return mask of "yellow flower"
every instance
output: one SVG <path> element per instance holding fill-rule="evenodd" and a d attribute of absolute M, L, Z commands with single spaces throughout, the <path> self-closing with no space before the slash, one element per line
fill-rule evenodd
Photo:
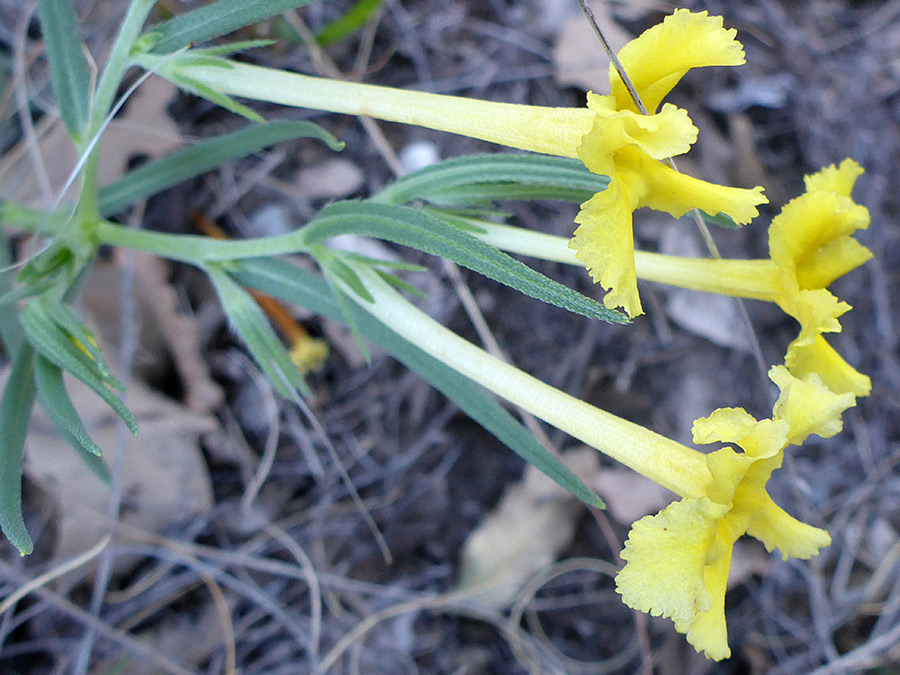
<path fill-rule="evenodd" d="M 766 201 L 761 188 L 746 190 L 715 185 L 679 173 L 659 161 L 685 153 L 697 139 L 697 130 L 685 112 L 668 103 L 656 112 L 663 98 L 691 68 L 744 64 L 744 53 L 733 29 L 725 30 L 722 18 L 680 9 L 621 49 L 619 57 L 651 115 L 640 115 L 614 68 L 610 68 L 611 94 L 603 97 L 588 93 L 588 108 L 558 108 L 502 103 L 312 77 L 223 60 L 211 65 L 209 57 L 198 59 L 189 52 L 176 58 L 139 54 L 136 61 L 192 91 L 201 86 L 223 94 L 321 110 L 367 116 L 455 133 L 529 151 L 581 159 L 590 171 L 611 177 L 609 188 L 583 204 L 572 245 L 594 279 L 610 291 L 604 302 L 610 307 L 622 306 L 631 317 L 642 313 L 636 286 L 631 212 L 645 206 L 679 216 L 696 207 L 711 214 L 724 213 L 743 224 L 757 215 L 756 206 Z"/>
<path fill-rule="evenodd" d="M 770 260 L 693 259 L 639 252 L 635 257 L 639 277 L 687 288 L 775 302 L 800 324 L 800 334 L 788 347 L 785 363 L 798 378 L 815 373 L 833 392 L 867 396 L 871 387 L 869 378 L 853 369 L 826 341 L 822 334 L 841 331 L 839 317 L 852 308 L 825 288 L 837 278 L 861 265 L 871 257 L 871 252 L 852 237 L 855 232 L 868 227 L 870 218 L 866 208 L 854 202 L 850 195 L 856 180 L 863 170 L 855 161 L 846 158 L 839 166 L 830 166 L 805 178 L 806 192 L 788 203 L 773 220 L 769 229 Z"/>
<path fill-rule="evenodd" d="M 758 214 L 756 207 L 766 201 L 760 188 L 745 190 L 715 185 L 679 173 L 658 161 L 686 153 L 698 135 L 686 112 L 668 103 L 656 112 L 663 98 L 692 67 L 744 64 L 743 48 L 735 39 L 736 31 L 724 29 L 722 18 L 681 9 L 625 46 L 618 57 L 650 115 L 640 115 L 614 67 L 610 66 L 611 93 L 608 97 L 588 93 L 588 108 L 597 114 L 590 131 L 583 137 L 576 154 L 592 172 L 611 177 L 609 187 L 583 204 L 575 223 L 580 224 L 571 243 L 579 260 L 586 265 L 594 279 L 610 291 L 603 302 L 609 307 L 621 306 L 632 317 L 643 313 L 636 284 L 632 227 L 632 212 L 645 206 L 679 217 L 694 207 L 711 214 L 726 213 L 739 223 L 747 223 Z"/>
<path fill-rule="evenodd" d="M 617 587 L 627 605 L 653 615 L 672 618 L 677 628 L 697 650 L 718 661 L 729 656 L 724 601 L 734 542 L 745 533 L 761 540 L 770 552 L 778 547 L 783 557 L 809 558 L 831 542 L 827 532 L 796 520 L 773 502 L 764 488 L 772 472 L 781 466 L 786 445 L 802 443 L 811 432 L 828 438 L 840 430 L 840 414 L 855 401 L 851 394 L 837 395 L 812 376 L 802 380 L 793 376 L 784 366 L 773 367 L 769 375 L 783 392 L 774 406 L 773 419 L 756 420 L 741 408 L 720 409 L 694 423 L 694 443 L 729 442 L 741 447 L 741 453 L 728 446 L 707 455 L 707 467 L 712 477 L 703 496 L 684 499 L 634 524 L 621 557 L 628 562 L 617 576 Z"/>
<path fill-rule="evenodd" d="M 798 377 L 814 372 L 834 391 L 839 393 L 850 392 L 858 396 L 868 395 L 871 388 L 870 380 L 847 364 L 821 335 L 826 332 L 838 332 L 842 329 L 837 318 L 851 307 L 839 301 L 825 288 L 834 280 L 859 266 L 872 257 L 871 252 L 851 236 L 858 230 L 867 228 L 870 221 L 868 209 L 853 202 L 850 195 L 856 180 L 864 171 L 855 161 L 846 158 L 839 166 L 830 166 L 805 178 L 807 191 L 784 207 L 769 227 L 769 246 L 771 259 L 780 269 L 781 292 L 775 301 L 801 324 L 801 334 L 787 347 L 786 364 Z"/>

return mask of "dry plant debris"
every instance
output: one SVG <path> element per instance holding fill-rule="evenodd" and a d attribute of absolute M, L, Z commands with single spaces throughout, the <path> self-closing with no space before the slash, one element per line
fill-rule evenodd
<path fill-rule="evenodd" d="M 116 636 L 120 627 L 156 645 L 158 659 L 142 654 L 160 672 L 224 672 L 231 649 L 242 673 L 312 673 L 334 646 L 366 619 L 403 602 L 443 594 L 457 578 L 463 543 L 521 476 L 522 464 L 396 364 L 377 354 L 370 367 L 352 363 L 349 354 L 312 379 L 316 415 L 335 454 L 306 417 L 279 403 L 276 455 L 256 502 L 256 521 L 240 522 L 234 517 L 247 483 L 239 462 L 201 455 L 192 439 L 205 423 L 151 397 L 147 410 L 164 424 L 171 412 L 190 442 L 178 448 L 160 426 L 162 446 L 193 466 L 199 494 L 191 520 L 183 510 L 145 527 L 165 536 L 131 531 L 112 551 L 140 561 L 138 572 L 114 577 L 115 594 L 94 610 L 86 598 L 95 577 L 82 571 L 80 588 L 41 589 L 0 618 L 0 668 L 27 673 L 129 664 L 140 646 Z M 851 673 L 900 662 L 900 534 L 900 421 L 898 331 L 900 194 L 895 168 L 900 162 L 900 2 L 761 0 L 755 3 L 713 0 L 682 4 L 723 15 L 747 37 L 748 65 L 702 87 L 721 93 L 690 103 L 731 143 L 745 139 L 738 159 L 716 157 L 716 148 L 700 147 L 699 164 L 765 171 L 770 194 L 794 194 L 804 172 L 851 155 L 867 168 L 859 201 L 871 209 L 873 224 L 864 242 L 877 253 L 872 265 L 841 283 L 858 321 L 846 327 L 840 348 L 874 380 L 875 394 L 862 402 L 841 436 L 809 446 L 781 478 L 777 498 L 827 522 L 835 542 L 809 570 L 767 559 L 768 573 L 756 576 L 759 548 L 729 607 L 734 657 L 729 664 L 697 663 L 671 638 L 669 625 L 650 621 L 646 646 L 618 672 L 637 672 L 653 660 L 659 673 Z M 476 277 L 467 278 L 494 333 L 512 359 L 532 373 L 675 437 L 683 437 L 685 390 L 699 390 L 727 406 L 736 382 L 763 410 L 770 395 L 745 352 L 721 338 L 665 323 L 664 313 L 626 330 L 560 320 L 554 310 L 531 305 Z M 580 104 L 584 91 L 557 86 L 553 50 L 560 29 L 545 22 L 548 3 L 453 0 L 389 2 L 368 31 L 327 50 L 348 71 L 361 62 L 366 81 L 547 105 Z M 557 651 L 590 664 L 626 649 L 635 630 L 604 630 L 607 602 L 546 616 L 540 632 L 525 623 L 510 628 L 498 612 L 466 617 L 427 609 L 384 620 L 352 645 L 332 671 L 451 673 L 592 672 L 561 663 Z M 267 174 L 225 214 L 226 225 L 240 231 L 263 206 L 276 200 L 298 218 L 329 195 L 354 189 L 346 178 L 298 197 L 286 189 L 304 169 L 329 160 L 320 150 L 303 146 L 294 154 L 249 159 L 148 203 L 145 226 L 187 232 L 189 208 L 213 205 L 270 157 Z M 221 418 L 240 419 L 255 387 L 234 341 L 220 321 L 201 323 L 209 368 L 227 394 Z M 162 137 L 213 132 L 235 122 L 201 102 L 177 98 L 175 124 L 161 113 L 171 96 L 150 97 L 139 123 L 152 135 L 142 152 L 152 154 Z M 391 171 L 352 119 L 321 119 L 348 144 L 341 158 L 364 172 L 363 192 L 388 182 Z M 397 151 L 427 141 L 445 158 L 488 148 L 474 141 L 385 125 L 387 139 Z M 612 550 L 593 521 L 582 518 L 563 557 L 585 556 L 614 561 L 626 527 L 613 523 L 619 546 Z M 340 479 L 337 461 L 346 469 L 388 542 L 395 563 L 386 566 Z M 551 203 L 527 208 L 509 205 L 518 222 L 563 233 L 574 214 Z M 781 353 L 793 326 L 752 304 L 748 309 L 767 353 Z M 35 49 L 34 35 L 18 33 L 26 3 L 0 0 L 0 41 L 9 56 L 18 38 Z M 45 562 L 7 557 L 0 568 L 0 597 L 46 570 Z M 118 19 L 110 3 L 82 3 L 93 46 L 107 44 Z M 455 295 L 436 285 L 427 296 L 430 312 L 461 332 L 470 332 Z M 663 9 L 656 3 L 608 3 L 623 29 L 637 33 Z M 252 56 L 267 64 L 312 71 L 305 49 L 277 47 Z M 210 302 L 188 270 L 174 269 L 172 286 L 204 316 Z M 224 596 L 234 640 L 206 641 L 224 622 L 209 619 L 212 588 Z M 303 12 L 311 26 L 320 26 L 346 9 L 350 2 L 315 3 Z M 725 251 L 761 248 L 760 228 L 720 237 Z M 174 640 L 170 626 L 198 627 L 197 653 Z M 269 428 L 242 429 L 251 452 L 262 455 Z M 575 272 L 547 264 L 545 270 L 584 291 L 590 288 Z M 660 244 L 659 232 L 638 223 L 637 236 L 646 246 Z M 8 145 L 20 139 L 7 123 L 2 137 Z M 95 542 L 89 537 L 66 550 L 79 553 Z M 715 363 L 709 371 L 698 368 L 697 352 Z M 46 520 L 48 513 L 32 503 L 32 520 Z M 713 323 L 731 319 L 703 305 Z M 130 449 L 129 457 L 155 453 L 146 447 Z M 34 86 L 47 86 L 38 63 Z M 699 385 L 688 382 L 690 372 L 704 376 Z"/>

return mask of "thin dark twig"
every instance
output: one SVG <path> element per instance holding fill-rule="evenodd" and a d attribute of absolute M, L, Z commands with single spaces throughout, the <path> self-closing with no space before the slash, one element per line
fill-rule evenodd
<path fill-rule="evenodd" d="M 649 114 L 623 65 L 611 47 L 600 27 L 593 12 L 585 0 L 579 0 L 582 9 L 589 21 L 595 33 L 599 39 L 607 55 L 623 82 L 640 113 L 644 115 L 649 115 Z"/>

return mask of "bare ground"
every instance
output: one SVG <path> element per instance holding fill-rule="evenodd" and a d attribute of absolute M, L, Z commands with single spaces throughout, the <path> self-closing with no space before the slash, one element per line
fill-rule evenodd
<path fill-rule="evenodd" d="M 898 416 L 898 184 L 895 171 L 900 151 L 900 1 L 685 2 L 724 16 L 746 45 L 747 66 L 690 78 L 674 94 L 702 130 L 690 168 L 733 184 L 764 184 L 776 205 L 801 191 L 803 174 L 850 156 L 867 168 L 854 196 L 872 212 L 872 227 L 859 237 L 876 258 L 836 284 L 836 293 L 853 307 L 835 344 L 873 383 L 873 394 L 847 415 L 844 433 L 826 441 L 811 439 L 769 483 L 775 500 L 807 521 L 829 528 L 834 543 L 812 562 L 770 560 L 765 571 L 750 573 L 727 595 L 731 660 L 712 665 L 693 653 L 665 620 L 634 618 L 591 564 L 543 587 L 524 620 L 503 611 L 466 609 L 441 599 L 457 579 L 460 547 L 523 469 L 519 459 L 391 359 L 375 352 L 371 365 L 357 363 L 351 338 L 335 343 L 325 368 L 311 376 L 311 409 L 325 433 L 261 383 L 196 272 L 174 266 L 167 271 L 183 311 L 198 317 L 203 356 L 226 399 L 214 412 L 224 432 L 206 437 L 202 456 L 213 487 L 211 508 L 186 520 L 174 514 L 159 536 L 121 531 L 106 555 L 138 557 L 127 576 L 77 571 L 65 584 L 40 588 L 0 617 L 0 668 L 5 672 L 222 672 L 235 665 L 242 673 L 306 673 L 323 660 L 337 672 L 398 673 L 645 672 L 722 673 L 893 672 L 900 659 Z M 493 333 L 514 362 L 549 383 L 685 442 L 693 418 L 720 406 L 741 405 L 761 416 L 771 404 L 771 390 L 747 351 L 714 342 L 682 328 L 667 289 L 642 286 L 649 315 L 627 327 L 601 326 L 537 303 L 473 275 L 465 276 Z M 558 87 L 552 75 L 556 3 L 450 0 L 390 2 L 370 31 L 325 50 L 344 72 L 355 70 L 368 82 L 538 105 L 581 105 L 584 91 Z M 329 153 L 305 141 L 264 153 L 149 201 L 142 215 L 143 227 L 190 232 L 192 208 L 212 215 L 232 234 L 260 233 L 260 209 L 278 206 L 288 222 L 303 223 L 329 197 L 293 195 L 298 169 L 323 163 Z M 391 179 L 390 159 L 354 119 L 261 107 L 269 118 L 309 116 L 348 143 L 341 157 L 362 170 L 362 182 L 341 196 L 364 196 Z M 562 555 L 614 563 L 630 524 L 583 513 L 574 544 Z M 242 125 L 239 119 L 183 96 L 168 108 L 185 138 L 207 136 Z M 389 147 L 399 152 L 416 142 L 431 144 L 441 158 L 495 149 L 475 141 L 387 124 L 380 126 Z M 431 314 L 473 340 L 478 338 L 442 268 L 430 262 L 438 282 L 423 281 Z M 794 330 L 791 320 L 767 307 L 747 303 L 767 363 L 778 363 Z M 574 209 L 550 203 L 504 205 L 522 225 L 563 234 L 571 231 Z M 0 579 L 0 597 L 59 564 L 41 544 L 35 556 L 20 561 L 6 549 Z M 101 55 L 116 25 L 115 3 L 85 2 L 83 9 L 90 48 Z M 743 231 L 715 233 L 726 255 L 765 255 L 765 218 Z M 250 57 L 264 64 L 315 72 L 306 48 L 289 44 L 258 51 Z M 0 4 L 4 54 L 12 59 L 22 8 L 9 0 Z M 174 365 L 153 365 L 153 383 L 177 401 L 189 388 Z M 621 23 L 635 34 L 661 17 L 659 11 L 641 12 L 636 1 L 618 6 Z M 637 217 L 637 239 L 647 247 L 660 246 L 668 226 L 651 215 Z M 350 494 L 343 470 L 358 491 L 393 558 L 389 565 Z M 341 13 L 350 3 L 330 0 L 302 11 L 313 29 Z M 586 293 L 595 293 L 582 271 L 546 264 L 538 268 Z M 313 316 L 303 320 L 310 332 L 339 340 L 333 329 Z M 125 336 L 139 333 L 140 312 L 131 311 L 121 325 Z M 3 141 L 11 144 L 18 132 L 7 106 Z M 33 499 L 30 521 L 39 527 L 49 519 Z M 562 434 L 548 430 L 557 448 L 571 444 Z M 39 96 L 47 102 L 46 82 L 36 75 Z M 33 49 L 39 33 L 33 29 L 23 37 Z"/>

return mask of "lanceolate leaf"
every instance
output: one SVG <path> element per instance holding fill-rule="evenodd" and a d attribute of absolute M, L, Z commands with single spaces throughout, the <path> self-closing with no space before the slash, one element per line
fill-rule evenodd
<path fill-rule="evenodd" d="M 395 181 L 377 193 L 371 200 L 385 203 L 402 204 L 417 200 L 424 200 L 437 205 L 463 206 L 481 204 L 492 200 L 545 198 L 577 202 L 585 201 L 598 192 L 605 190 L 609 182 L 608 177 L 592 174 L 579 160 L 539 155 L 485 154 L 450 159 L 409 174 Z"/>
<path fill-rule="evenodd" d="M 0 231 L 0 269 L 4 270 L 0 274 L 0 340 L 4 345 L 6 353 L 13 354 L 18 350 L 23 341 L 23 333 L 17 317 L 17 313 L 9 310 L 5 307 L 4 299 L 14 296 L 19 297 L 27 297 L 28 293 L 21 295 L 11 285 L 11 280 L 14 276 L 15 271 L 11 266 L 12 260 L 9 242 L 4 232 Z M 0 221 L 3 221 L 2 205 L 0 207 Z"/>
<path fill-rule="evenodd" d="M 96 476 L 108 485 L 111 481 L 111 475 L 107 466 L 101 458 L 101 449 L 89 436 L 69 396 L 64 383 L 62 370 L 38 354 L 35 364 L 35 379 L 37 386 L 39 400 L 59 433 L 75 450 Z"/>
<path fill-rule="evenodd" d="M 206 270 L 216 289 L 225 312 L 232 326 L 249 350 L 260 367 L 282 396 L 291 400 L 296 390 L 306 395 L 310 393 L 305 381 L 296 365 L 292 363 L 286 350 L 275 333 L 257 302 L 222 270 L 214 266 L 209 266 Z"/>
<path fill-rule="evenodd" d="M 157 35 L 157 41 L 152 51 L 156 53 L 170 53 L 194 43 L 200 43 L 213 38 L 230 33 L 291 9 L 310 4 L 313 0 L 221 0 L 196 9 L 153 27 L 148 31 Z"/>
<path fill-rule="evenodd" d="M 84 45 L 79 36 L 79 28 L 72 0 L 38 0 L 38 9 L 50 70 L 52 85 L 58 101 L 61 116 L 71 136 L 78 142 L 82 141 L 89 121 L 91 87 L 89 67 L 84 52 Z"/>
<path fill-rule="evenodd" d="M 95 361 L 84 351 L 78 347 L 69 333 L 65 332 L 55 319 L 53 309 L 56 302 L 44 297 L 32 299 L 20 311 L 20 319 L 27 339 L 41 355 L 61 369 L 70 373 L 93 389 L 119 416 L 126 424 L 131 432 L 136 436 L 138 431 L 136 420 L 121 400 L 107 386 L 119 384 L 109 376 L 104 377 Z"/>
<path fill-rule="evenodd" d="M 33 375 L 34 349 L 24 342 L 13 360 L 12 368 L 0 402 L 0 527 L 9 541 L 24 555 L 32 552 L 33 544 L 25 526 L 22 514 L 22 465 L 25 442 L 35 395 L 35 387 Z"/>
<path fill-rule="evenodd" d="M 463 411 L 527 461 L 549 476 L 560 485 L 588 505 L 603 508 L 603 503 L 584 483 L 536 441 L 534 437 L 479 386 L 421 350 L 351 303 L 349 311 L 362 334 L 420 375 L 460 407 Z M 327 283 L 315 274 L 300 269 L 284 261 L 273 259 L 256 259 L 238 262 L 231 273 L 237 281 L 289 302 L 300 305 L 339 322 L 346 323 L 346 318 Z"/>
<path fill-rule="evenodd" d="M 253 124 L 240 130 L 200 142 L 190 147 L 178 150 L 136 169 L 117 181 L 100 189 L 100 207 L 102 215 L 107 216 L 115 213 L 138 201 L 237 159 L 283 141 L 298 138 L 315 138 L 325 143 L 333 150 L 340 150 L 344 145 L 322 128 L 312 122 L 283 120 L 260 124 Z"/>
<path fill-rule="evenodd" d="M 341 202 L 327 206 L 303 231 L 307 244 L 314 244 L 328 238 L 344 234 L 357 234 L 379 238 L 444 257 L 537 299 L 585 316 L 618 323 L 627 322 L 624 316 L 552 280 L 495 248 L 463 231 L 445 219 L 439 219 L 419 210 L 407 207 L 363 202 Z"/>
<path fill-rule="evenodd" d="M 98 456 L 102 454 L 100 449 L 89 436 L 66 390 L 63 380 L 62 371 L 56 366 L 41 356 L 37 356 L 35 366 L 35 380 L 37 384 L 39 399 L 55 426 L 69 436 L 75 439 L 79 446 Z"/>
<path fill-rule="evenodd" d="M 238 102 L 229 96 L 221 93 L 200 82 L 186 76 L 180 74 L 172 78 L 179 87 L 197 96 L 204 98 L 217 105 L 252 122 L 259 123 L 265 123 L 264 118 L 255 111 L 247 106 Z"/>

